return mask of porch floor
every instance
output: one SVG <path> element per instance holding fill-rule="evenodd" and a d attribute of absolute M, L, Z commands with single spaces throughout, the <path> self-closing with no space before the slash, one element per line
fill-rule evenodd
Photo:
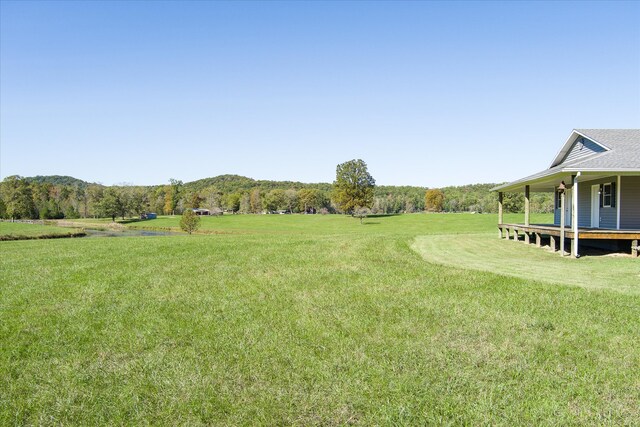
<path fill-rule="evenodd" d="M 532 224 L 528 225 L 520 224 L 498 224 L 499 234 L 500 238 L 510 239 L 513 235 L 513 240 L 518 240 L 520 234 L 523 234 L 525 243 L 530 243 L 534 237 L 536 246 L 540 246 L 541 238 L 544 236 L 550 238 L 550 245 L 555 251 L 558 246 L 564 248 L 564 244 L 558 245 L 558 241 L 561 236 L 561 227 L 553 224 Z M 640 249 L 638 243 L 640 239 L 640 230 L 636 229 L 630 230 L 620 230 L 589 228 L 580 227 L 577 232 L 578 241 L 583 239 L 590 240 L 618 240 L 631 241 L 631 254 L 637 258 Z M 575 233 L 571 227 L 566 227 L 564 233 L 565 239 L 570 239 L 573 246 L 575 239 Z"/>
<path fill-rule="evenodd" d="M 624 230 L 604 229 L 579 227 L 578 230 L 578 239 L 603 239 L 626 240 L 633 240 L 640 239 L 640 230 Z M 513 229 L 523 233 L 539 233 L 546 235 L 560 236 L 561 227 L 553 224 L 532 224 L 528 225 L 520 224 L 498 224 L 498 229 Z M 565 229 L 565 238 L 574 238 L 574 233 L 571 227 L 567 226 Z"/>

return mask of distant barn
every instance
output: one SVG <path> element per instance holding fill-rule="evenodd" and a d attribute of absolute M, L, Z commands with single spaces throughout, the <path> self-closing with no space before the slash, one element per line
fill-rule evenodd
<path fill-rule="evenodd" d="M 191 210 L 197 215 L 201 216 L 208 215 L 206 216 L 210 215 L 210 210 L 208 209 L 199 208 L 195 208 Z"/>

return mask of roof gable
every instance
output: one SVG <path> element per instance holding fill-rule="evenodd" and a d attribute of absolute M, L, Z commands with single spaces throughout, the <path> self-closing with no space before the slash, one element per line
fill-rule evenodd
<path fill-rule="evenodd" d="M 605 147 L 585 137 L 578 137 L 569 148 L 569 150 L 559 164 L 568 164 L 578 160 L 584 159 L 593 155 L 608 151 Z"/>
<path fill-rule="evenodd" d="M 573 130 L 571 134 L 559 152 L 554 159 L 549 168 L 552 168 L 564 163 L 568 163 L 610 150 L 610 148 L 599 142 L 589 138 L 577 130 Z"/>

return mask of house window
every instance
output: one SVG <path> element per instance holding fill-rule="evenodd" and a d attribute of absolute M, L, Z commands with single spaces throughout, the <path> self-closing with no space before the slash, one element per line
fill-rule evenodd
<path fill-rule="evenodd" d="M 564 189 L 562 190 L 558 188 L 555 192 L 555 209 L 560 209 L 561 207 L 562 194 L 566 192 L 565 191 Z M 567 202 L 566 199 L 566 193 L 565 195 L 565 206 Z"/>
<path fill-rule="evenodd" d="M 601 207 L 616 207 L 616 187 L 615 183 L 607 183 L 602 185 L 601 190 Z"/>
<path fill-rule="evenodd" d="M 612 192 L 611 191 L 611 184 L 604 184 L 603 187 L 603 206 L 606 207 L 611 207 Z"/>

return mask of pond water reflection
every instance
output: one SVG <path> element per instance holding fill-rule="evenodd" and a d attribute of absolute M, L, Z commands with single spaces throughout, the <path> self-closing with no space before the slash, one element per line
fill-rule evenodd
<path fill-rule="evenodd" d="M 87 237 L 137 237 L 141 236 L 145 237 L 150 236 L 163 236 L 180 235 L 184 235 L 187 233 L 174 232 L 170 231 L 148 230 L 134 230 L 130 229 L 124 230 L 110 230 L 90 229 L 88 228 L 84 230 L 87 234 L 86 238 Z"/>

